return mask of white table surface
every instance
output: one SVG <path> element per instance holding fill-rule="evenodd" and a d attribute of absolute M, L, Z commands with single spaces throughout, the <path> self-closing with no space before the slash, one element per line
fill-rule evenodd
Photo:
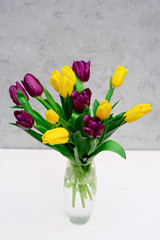
<path fill-rule="evenodd" d="M 57 152 L 50 150 L 0 150 L 0 240 L 57 240 L 61 239 L 76 240 L 96 239 L 107 240 L 160 240 L 160 152 L 156 151 L 127 151 L 127 160 L 124 160 L 114 153 L 108 152 L 104 152 L 98 155 L 95 160 L 97 173 L 97 195 L 94 210 L 90 221 L 85 225 L 81 226 L 77 226 L 70 223 L 64 212 L 63 185 L 63 180 L 66 163 L 66 159 Z"/>

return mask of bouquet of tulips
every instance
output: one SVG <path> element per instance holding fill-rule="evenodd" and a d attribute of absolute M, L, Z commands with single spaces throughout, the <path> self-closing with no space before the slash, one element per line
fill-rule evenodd
<path fill-rule="evenodd" d="M 72 66 L 65 66 L 61 68 L 61 72 L 57 70 L 52 72 L 50 82 L 53 88 L 59 93 L 60 99 L 60 103 L 56 102 L 53 97 L 41 82 L 36 77 L 31 74 L 27 73 L 22 82 L 23 86 L 18 82 L 14 85 L 10 86 L 9 90 L 10 96 L 16 105 L 12 108 L 18 108 L 14 111 L 14 115 L 17 121 L 10 124 L 17 126 L 25 131 L 40 142 L 59 152 L 69 159 L 75 171 L 74 176 L 76 176 L 78 181 L 82 183 L 82 176 L 84 176 L 88 170 L 88 166 L 92 163 L 94 157 L 100 152 L 106 150 L 114 152 L 126 159 L 126 155 L 124 149 L 116 142 L 112 140 L 108 140 L 114 132 L 126 123 L 134 122 L 146 114 L 152 111 L 152 108 L 150 104 L 142 104 L 135 106 L 125 113 L 125 111 L 115 116 L 113 110 L 119 102 L 118 101 L 112 105 L 110 101 L 115 88 L 120 87 L 128 70 L 122 66 L 118 66 L 110 80 L 109 85 L 109 89 L 102 102 L 95 100 L 91 109 L 90 102 L 92 94 L 91 89 L 83 87 L 87 81 L 88 82 L 90 75 L 90 61 L 86 62 L 82 61 L 74 61 Z M 40 102 L 46 109 L 44 117 L 32 107 L 29 102 L 29 98 L 28 94 Z M 80 194 L 84 193 L 84 189 L 80 193 Z"/>

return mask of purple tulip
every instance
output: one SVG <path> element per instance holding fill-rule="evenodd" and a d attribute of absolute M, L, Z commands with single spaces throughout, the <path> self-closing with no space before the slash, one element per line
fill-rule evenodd
<path fill-rule="evenodd" d="M 18 121 L 16 121 L 16 124 L 20 127 L 26 130 L 31 129 L 34 123 L 34 120 L 32 116 L 28 113 L 23 110 L 19 111 L 18 110 L 14 112 L 14 115 Z"/>
<path fill-rule="evenodd" d="M 31 74 L 27 73 L 24 78 L 24 81 L 22 81 L 23 84 L 28 93 L 33 97 L 35 97 L 40 96 L 43 92 L 43 88 L 38 79 Z"/>
<path fill-rule="evenodd" d="M 90 74 L 90 61 L 87 62 L 83 61 L 74 61 L 72 67 L 72 69 L 80 80 L 81 81 L 83 82 L 87 82 L 89 80 Z"/>
<path fill-rule="evenodd" d="M 9 92 L 10 96 L 15 104 L 19 106 L 21 105 L 18 101 L 17 99 L 18 89 L 25 94 L 26 98 L 29 100 L 28 94 L 27 94 L 25 90 L 19 82 L 16 82 L 16 85 L 11 85 L 9 89 Z"/>
<path fill-rule="evenodd" d="M 88 88 L 84 89 L 80 94 L 78 91 L 73 91 L 71 97 L 72 95 L 73 106 L 74 110 L 79 113 L 83 113 L 82 112 L 84 109 L 85 105 L 91 106 L 90 105 L 90 99 L 92 94 L 90 89 Z"/>
<path fill-rule="evenodd" d="M 92 118 L 91 116 L 87 115 L 86 115 L 84 119 L 84 121 L 85 127 L 83 129 L 87 135 L 91 138 L 96 138 L 100 137 L 103 133 L 105 128 L 105 125 L 103 124 L 101 124 L 101 122 L 99 118 L 97 117 Z"/>

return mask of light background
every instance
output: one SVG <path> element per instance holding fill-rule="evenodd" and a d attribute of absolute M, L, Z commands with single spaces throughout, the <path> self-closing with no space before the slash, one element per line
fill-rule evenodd
<path fill-rule="evenodd" d="M 160 35 L 160 0 L 99 0 L 44 0 L 1 0 L 0 3 L 0 67 L 1 71 L 0 78 L 0 93 L 1 99 L 0 104 L 1 110 L 0 133 L 0 148 L 45 148 L 21 130 L 9 125 L 8 122 L 14 122 L 13 110 L 9 109 L 13 104 L 8 95 L 8 89 L 10 85 L 20 80 L 24 77 L 25 73 L 30 72 L 40 79 L 58 101 L 58 95 L 50 85 L 49 80 L 52 70 L 60 69 L 61 66 L 71 64 L 73 60 L 91 60 L 91 75 L 90 80 L 85 86 L 90 87 L 93 93 L 92 98 L 92 103 L 96 97 L 100 102 L 104 99 L 109 83 L 109 79 L 118 65 L 122 65 L 129 69 L 122 87 L 116 90 L 112 99 L 112 103 L 120 99 L 120 103 L 116 108 L 116 113 L 130 109 L 133 105 L 144 103 L 151 103 L 154 111 L 133 124 L 127 124 L 114 134 L 112 139 L 116 140 L 126 149 L 160 149 L 160 113 L 159 109 L 160 95 L 160 47 L 159 43 Z M 44 110 L 35 100 L 30 98 L 33 106 L 44 114 Z"/>

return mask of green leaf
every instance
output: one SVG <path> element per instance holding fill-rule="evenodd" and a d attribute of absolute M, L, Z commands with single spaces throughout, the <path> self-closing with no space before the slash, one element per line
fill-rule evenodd
<path fill-rule="evenodd" d="M 69 139 L 67 143 L 72 143 L 70 144 L 74 145 L 73 137 L 71 133 L 69 136 Z"/>
<path fill-rule="evenodd" d="M 118 104 L 120 100 L 118 100 L 112 107 L 112 109 Z"/>
<path fill-rule="evenodd" d="M 79 78 L 76 76 L 76 85 L 74 86 L 74 91 L 78 91 L 80 94 L 84 89 L 83 83 L 80 81 Z M 76 74 L 75 74 L 76 75 Z"/>
<path fill-rule="evenodd" d="M 44 134 L 47 130 L 45 127 L 38 125 L 33 125 L 33 127 L 39 131 Z"/>
<path fill-rule="evenodd" d="M 41 97 L 34 97 L 48 110 L 52 109 L 52 107 L 51 107 L 49 103 L 48 105 L 48 101 L 47 101 L 40 96 Z"/>
<path fill-rule="evenodd" d="M 97 99 L 96 98 L 93 104 L 93 116 L 96 116 L 96 111 L 100 103 L 99 103 Z"/>
<path fill-rule="evenodd" d="M 81 165 L 82 163 L 79 158 L 79 153 L 77 147 L 75 147 L 74 150 L 74 155 L 77 163 Z"/>
<path fill-rule="evenodd" d="M 105 139 L 105 135 L 108 129 L 109 123 L 109 119 L 110 118 L 106 119 L 102 122 L 105 124 L 105 128 L 103 133 L 99 140 L 99 144 L 101 144 Z"/>
<path fill-rule="evenodd" d="M 62 126 L 70 132 L 75 132 L 75 128 L 67 121 L 61 118 L 60 119 Z"/>
<path fill-rule="evenodd" d="M 62 144 L 52 145 L 54 146 L 47 144 L 47 146 L 48 146 L 59 152 L 64 156 L 66 157 L 74 163 L 76 163 L 75 160 L 74 156 L 72 152 L 66 144 Z"/>
<path fill-rule="evenodd" d="M 23 109 L 23 107 L 22 106 L 18 106 L 16 105 L 9 108 L 14 108 Z"/>
<path fill-rule="evenodd" d="M 110 124 L 114 122 L 115 121 L 116 121 L 121 118 L 122 118 L 125 113 L 126 112 L 123 112 L 119 114 L 114 117 L 112 117 L 111 121 L 110 119 Z"/>
<path fill-rule="evenodd" d="M 66 118 L 66 119 L 70 119 L 73 111 L 73 105 L 71 97 L 69 97 L 68 94 L 66 98 L 63 98 L 61 95 L 60 97 L 63 110 L 64 114 Z"/>
<path fill-rule="evenodd" d="M 109 140 L 105 142 L 100 145 L 91 155 L 92 156 L 94 156 L 98 154 L 99 152 L 104 151 L 111 151 L 116 153 L 122 157 L 122 158 L 126 159 L 126 155 L 124 150 L 121 145 L 116 142 L 112 140 Z"/>
<path fill-rule="evenodd" d="M 104 135 L 103 140 L 104 141 L 110 137 L 116 130 L 119 130 L 117 129 L 121 126 L 118 126 L 118 127 L 110 131 L 109 131 Z"/>
<path fill-rule="evenodd" d="M 40 114 L 36 111 L 33 109 L 32 110 L 30 113 L 33 117 L 38 125 L 40 125 L 46 127 L 47 129 L 51 129 L 52 128 L 52 124 L 50 123 L 41 116 L 41 114 Z"/>
<path fill-rule="evenodd" d="M 26 130 L 20 127 L 16 124 L 14 123 L 9 123 L 12 125 L 16 126 L 21 129 L 28 133 L 30 135 L 37 140 L 42 143 L 42 135 L 30 129 L 28 130 Z"/>
<path fill-rule="evenodd" d="M 28 133 L 30 135 L 37 140 L 42 143 L 42 135 L 30 129 L 28 130 L 26 130 L 18 126 L 17 124 L 13 123 L 9 123 L 9 124 L 16 126 L 21 129 Z"/>
<path fill-rule="evenodd" d="M 22 106 L 27 113 L 28 111 L 28 113 L 32 111 L 32 109 L 24 93 L 23 93 L 18 89 L 17 99 Z"/>
<path fill-rule="evenodd" d="M 30 135 L 37 140 L 42 143 L 42 135 L 30 129 L 31 130 L 23 130 L 26 132 Z"/>
<path fill-rule="evenodd" d="M 82 114 L 76 119 L 75 124 L 75 128 L 77 131 L 81 131 L 81 133 L 83 129 L 82 129 L 84 126 L 84 121 L 83 120 L 85 116 L 85 113 Z"/>
<path fill-rule="evenodd" d="M 33 110 L 26 97 L 22 92 L 18 90 L 17 98 L 20 104 L 21 104 L 25 111 L 29 113 L 34 119 L 37 124 L 45 127 L 48 129 L 50 129 L 51 125 L 48 121 L 43 118 L 37 111 Z"/>
<path fill-rule="evenodd" d="M 14 126 L 18 126 L 17 127 L 19 126 L 15 123 L 7 123 Z"/>
<path fill-rule="evenodd" d="M 73 112 L 71 116 L 71 122 L 73 125 L 74 126 L 77 118 L 81 115 L 75 112 Z"/>
<path fill-rule="evenodd" d="M 83 154 L 87 153 L 89 151 L 90 145 L 87 137 L 84 137 L 82 136 L 80 131 L 76 131 L 78 132 L 74 133 L 73 138 L 74 142 L 79 154 L 79 158 L 81 158 Z"/>
<path fill-rule="evenodd" d="M 59 152 L 64 156 L 68 158 L 69 160 L 75 164 L 76 162 L 74 156 L 72 152 L 67 146 L 66 144 L 61 144 L 55 145 L 43 144 Z M 23 130 L 29 134 L 30 135 L 37 140 L 42 143 L 42 135 L 30 129 L 31 130 L 25 130 L 21 128 Z M 9 124 L 14 125 L 20 128 L 17 124 L 11 123 Z"/>
<path fill-rule="evenodd" d="M 90 148 L 88 152 L 87 151 L 87 155 L 89 155 L 93 152 L 94 152 L 99 142 L 99 140 L 97 139 L 90 139 L 89 143 L 90 141 Z"/>
<path fill-rule="evenodd" d="M 109 126 L 108 130 L 110 131 L 116 128 L 117 127 L 119 127 L 124 121 L 125 117 L 121 117 L 123 118 L 118 119 L 115 121 L 110 125 Z"/>
<path fill-rule="evenodd" d="M 61 112 L 61 107 L 53 98 L 46 88 L 42 85 L 43 87 L 44 92 L 48 102 L 55 112 L 56 111 L 60 116 Z"/>
<path fill-rule="evenodd" d="M 66 102 L 68 110 L 68 117 L 67 115 L 68 119 L 70 119 L 73 111 L 73 104 L 71 96 L 67 95 Z"/>
<path fill-rule="evenodd" d="M 90 115 L 91 113 L 90 107 L 87 105 L 85 105 L 85 106 L 82 113 L 84 113 L 86 115 Z"/>

